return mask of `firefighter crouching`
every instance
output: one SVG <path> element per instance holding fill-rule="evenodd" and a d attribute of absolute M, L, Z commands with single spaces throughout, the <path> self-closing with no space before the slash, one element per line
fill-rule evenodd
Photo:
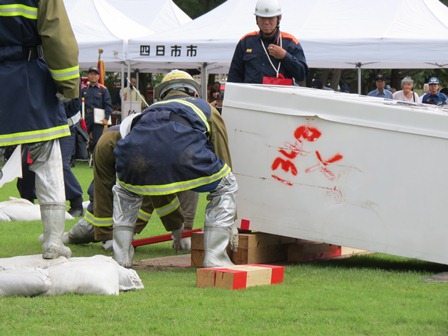
<path fill-rule="evenodd" d="M 70 135 L 64 110 L 58 108 L 58 97 L 63 103 L 79 96 L 78 47 L 62 0 L 22 0 L 18 1 L 0 1 L 0 11 L 8 15 L 0 14 L 0 84 L 2 89 L 0 93 L 0 147 L 21 144 L 28 144 L 32 162 L 30 169 L 36 173 L 36 194 L 40 205 L 42 222 L 44 227 L 43 258 L 52 259 L 60 256 L 71 257 L 71 250 L 63 244 L 61 238 L 64 231 L 66 207 L 61 153 L 58 138 Z"/>
<path fill-rule="evenodd" d="M 204 242 L 205 248 L 204 267 L 233 265 L 226 253 L 226 249 L 230 242 L 238 242 L 234 224 L 236 210 L 237 182 L 232 172 L 225 125 L 218 111 L 199 97 L 200 87 L 190 75 L 184 71 L 174 70 L 163 78 L 161 84 L 156 87 L 156 97 L 159 101 L 149 107 L 140 115 L 134 117 L 127 130 L 122 131 L 123 140 L 118 141 L 114 151 L 116 160 L 117 184 L 113 187 L 114 199 L 113 219 L 114 223 L 113 238 L 114 259 L 123 267 L 131 267 L 134 251 L 132 245 L 135 224 L 140 206 L 144 195 L 154 196 L 171 194 L 187 190 L 209 193 L 207 197 L 209 201 L 206 210 L 204 233 Z"/>

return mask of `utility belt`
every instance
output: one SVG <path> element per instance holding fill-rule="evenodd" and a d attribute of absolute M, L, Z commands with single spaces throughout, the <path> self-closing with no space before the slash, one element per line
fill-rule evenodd
<path fill-rule="evenodd" d="M 28 60 L 39 58 L 43 58 L 43 50 L 41 45 L 36 46 L 27 47 L 23 46 L 4 46 L 0 47 L 0 61 L 15 60 Z"/>
<path fill-rule="evenodd" d="M 171 112 L 170 116 L 170 120 L 173 121 L 175 121 L 184 125 L 188 127 L 192 128 L 192 126 L 190 122 L 185 118 L 172 112 Z"/>
<path fill-rule="evenodd" d="M 67 119 L 67 122 L 69 126 L 70 127 L 76 124 L 80 121 L 81 117 L 81 112 L 78 112 L 78 113 L 71 117 Z"/>

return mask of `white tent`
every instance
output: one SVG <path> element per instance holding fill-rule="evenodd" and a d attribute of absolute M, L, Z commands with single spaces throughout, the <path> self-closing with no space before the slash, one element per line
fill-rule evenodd
<path fill-rule="evenodd" d="M 103 49 L 102 60 L 106 62 L 106 70 L 121 70 L 127 55 L 127 44 L 129 39 L 163 32 L 178 27 L 192 20 L 171 0 L 63 0 L 80 49 L 79 60 L 81 68 L 85 69 L 96 63 L 98 56 L 98 48 Z"/>
<path fill-rule="evenodd" d="M 281 29 L 296 36 L 303 46 L 309 67 L 328 68 L 435 68 L 448 66 L 448 8 L 437 0 L 288 0 L 280 0 L 283 13 Z M 153 67 L 172 68 L 190 68 L 207 66 L 209 72 L 227 72 L 237 42 L 246 33 L 257 30 L 253 13 L 257 0 L 228 0 L 220 6 L 191 22 L 164 33 L 129 40 L 128 58 L 135 66 L 142 70 Z"/>
<path fill-rule="evenodd" d="M 156 33 L 164 32 L 178 27 L 193 20 L 184 12 L 171 0 L 106 0 L 113 6 L 122 13 L 141 25 Z"/>
<path fill-rule="evenodd" d="M 74 32 L 79 46 L 79 61 L 81 68 L 85 69 L 96 64 L 98 57 L 98 49 L 103 49 L 103 53 L 101 59 L 105 61 L 108 70 L 121 68 L 120 62 L 124 61 L 126 57 L 127 42 L 129 38 L 146 35 L 153 33 L 150 29 L 143 26 L 137 23 L 123 14 L 105 0 L 63 0 Z"/>

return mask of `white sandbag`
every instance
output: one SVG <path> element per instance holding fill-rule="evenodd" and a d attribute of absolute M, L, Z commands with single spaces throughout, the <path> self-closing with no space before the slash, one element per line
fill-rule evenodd
<path fill-rule="evenodd" d="M 71 258 L 65 263 L 58 265 L 49 267 L 48 270 L 52 282 L 52 286 L 44 295 L 58 295 L 67 293 L 84 294 L 109 295 L 119 295 L 119 277 L 116 265 L 108 259 L 113 258 L 102 256 L 95 256 L 90 258 Z"/>
<path fill-rule="evenodd" d="M 55 259 L 43 259 L 41 253 L 36 255 L 17 256 L 8 258 L 0 258 L 0 269 L 9 270 L 13 270 L 27 268 L 38 268 L 45 269 L 49 267 L 67 262 L 68 259 L 62 256 Z"/>
<path fill-rule="evenodd" d="M 41 220 L 40 207 L 38 204 L 34 204 L 29 201 L 25 199 L 10 197 L 11 198 L 7 201 L 0 202 L 0 221 L 4 218 L 10 218 L 6 221 L 26 221 Z M 74 218 L 66 211 L 65 216 L 66 220 Z"/>
<path fill-rule="evenodd" d="M 136 271 L 132 269 L 128 269 L 118 265 L 119 279 L 119 287 L 120 291 L 126 291 L 143 289 L 145 287 L 144 286 Z"/>
<path fill-rule="evenodd" d="M 25 268 L 17 270 L 5 270 L 0 272 L 0 296 L 34 296 L 46 293 L 51 287 L 52 283 L 47 270 L 36 268 Z"/>

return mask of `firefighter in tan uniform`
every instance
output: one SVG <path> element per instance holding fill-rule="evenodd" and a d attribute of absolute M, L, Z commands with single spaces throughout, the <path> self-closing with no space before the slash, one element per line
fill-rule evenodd
<path fill-rule="evenodd" d="M 58 108 L 59 98 L 63 103 L 79 96 L 78 46 L 74 35 L 62 0 L 29 0 L 13 1 L 0 0 L 0 84 L 2 88 L 0 92 L 0 147 L 21 144 L 28 144 L 32 162 L 30 169 L 36 173 L 36 193 L 41 209 L 41 216 L 44 228 L 43 239 L 43 258 L 52 259 L 60 256 L 71 257 L 71 250 L 62 243 L 65 221 L 65 196 L 61 153 L 58 138 L 70 135 L 64 110 Z"/>

